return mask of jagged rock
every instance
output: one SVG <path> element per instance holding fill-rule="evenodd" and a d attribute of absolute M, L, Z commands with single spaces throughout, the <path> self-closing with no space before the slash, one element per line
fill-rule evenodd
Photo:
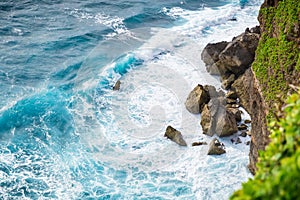
<path fill-rule="evenodd" d="M 208 155 L 220 155 L 226 153 L 224 144 L 219 142 L 220 141 L 216 138 L 215 138 L 210 142 L 209 146 Z"/>
<path fill-rule="evenodd" d="M 238 136 L 245 137 L 247 136 L 247 132 L 243 132 Z"/>
<path fill-rule="evenodd" d="M 255 33 L 260 35 L 261 31 L 260 30 L 260 26 L 256 26 L 250 29 L 250 33 Z"/>
<path fill-rule="evenodd" d="M 242 124 L 238 126 L 238 130 L 247 130 L 248 126 L 246 124 Z"/>
<path fill-rule="evenodd" d="M 234 115 L 237 122 L 241 122 L 242 119 L 241 114 L 242 114 L 240 110 L 236 108 L 228 108 L 226 109 Z"/>
<path fill-rule="evenodd" d="M 252 142 L 248 141 L 247 140 L 246 145 L 250 145 L 250 143 Z"/>
<path fill-rule="evenodd" d="M 212 74 L 214 75 L 218 75 L 220 74 L 218 68 L 215 64 L 219 59 L 219 54 L 225 49 L 228 44 L 228 42 L 224 41 L 223 42 L 215 43 L 209 43 L 204 49 L 201 54 L 201 58 L 206 65 L 207 67 L 207 71 Z"/>
<path fill-rule="evenodd" d="M 236 93 L 237 92 L 230 90 L 232 91 L 227 92 L 226 94 L 226 98 L 232 99 L 236 100 L 238 97 Z"/>
<path fill-rule="evenodd" d="M 118 80 L 113 87 L 113 90 L 119 90 L 120 88 L 121 82 L 122 81 Z"/>
<path fill-rule="evenodd" d="M 210 135 L 208 136 L 213 136 L 214 133 L 211 127 L 212 127 L 212 118 L 211 113 L 209 109 L 207 104 L 206 104 L 203 109 L 201 115 L 201 120 L 200 124 L 201 124 L 203 130 L 203 134 Z"/>
<path fill-rule="evenodd" d="M 198 114 L 202 111 L 204 104 L 206 104 L 209 100 L 209 95 L 207 91 L 206 91 L 202 85 L 198 84 L 190 93 L 187 98 L 186 102 L 185 103 L 186 109 L 190 112 L 194 114 Z"/>
<path fill-rule="evenodd" d="M 216 124 L 215 131 L 217 135 L 221 137 L 228 136 L 232 135 L 232 134 L 238 132 L 237 123 L 235 116 L 224 107 L 220 107 L 217 115 L 215 118 Z"/>
<path fill-rule="evenodd" d="M 236 79 L 235 75 L 233 74 L 232 74 L 228 76 L 222 76 L 222 88 L 227 90 L 231 88 L 231 86 Z"/>
<path fill-rule="evenodd" d="M 207 144 L 206 142 L 194 142 L 193 141 L 192 146 L 208 145 Z"/>
<path fill-rule="evenodd" d="M 251 122 L 251 120 L 247 119 L 244 121 L 246 124 L 250 124 Z"/>
<path fill-rule="evenodd" d="M 226 94 L 221 90 L 217 91 L 215 87 L 210 85 L 205 85 L 204 87 L 205 91 L 207 91 L 209 95 L 210 99 L 216 98 L 218 97 L 222 97 Z"/>
<path fill-rule="evenodd" d="M 254 33 L 247 32 L 235 37 L 233 41 L 229 43 L 219 56 L 219 60 L 222 64 L 229 71 L 225 71 L 228 73 L 229 72 L 238 75 L 242 74 L 248 68 L 249 68 L 254 59 L 255 53 L 255 51 L 257 47 L 259 39 L 259 35 Z"/>
<path fill-rule="evenodd" d="M 203 133 L 207 135 L 212 136 L 216 134 L 221 137 L 226 136 L 232 135 L 234 133 L 238 131 L 237 126 L 236 116 L 225 107 L 225 102 L 224 98 L 220 97 L 217 98 L 214 98 L 210 100 L 208 104 L 204 106 L 203 110 L 201 114 L 201 124 L 203 131 Z"/>
<path fill-rule="evenodd" d="M 181 132 L 180 132 L 174 128 L 170 126 L 167 127 L 167 128 L 164 136 L 176 143 L 180 145 L 181 146 L 187 146 L 187 144 L 183 138 Z"/>

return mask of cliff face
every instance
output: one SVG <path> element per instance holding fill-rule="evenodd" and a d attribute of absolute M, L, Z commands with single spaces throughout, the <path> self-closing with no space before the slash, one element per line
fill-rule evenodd
<path fill-rule="evenodd" d="M 250 29 L 247 28 L 245 32 L 238 36 L 233 38 L 232 42 L 221 42 L 214 44 L 208 44 L 204 49 L 201 56 L 206 65 L 208 71 L 212 74 L 220 75 L 222 82 L 222 86 L 226 89 L 236 92 L 240 100 L 240 105 L 245 108 L 252 118 L 251 131 L 251 143 L 249 157 L 249 169 L 254 175 L 257 169 L 256 165 L 259 159 L 259 151 L 264 150 L 270 141 L 269 136 L 268 124 L 274 119 L 279 120 L 278 110 L 282 107 L 282 99 L 286 99 L 292 89 L 291 85 L 299 86 L 300 80 L 300 0 L 265 0 L 261 7 L 258 18 L 261 26 Z"/>
<path fill-rule="evenodd" d="M 298 86 L 300 82 L 300 0 L 265 0 L 261 7 L 258 18 L 260 23 L 261 35 L 258 47 L 256 51 L 255 61 L 253 62 L 252 67 L 254 74 L 252 81 L 254 83 L 249 83 L 244 80 L 243 84 L 247 85 L 243 88 L 238 88 L 242 86 L 241 80 L 233 85 L 239 91 L 241 100 L 243 105 L 252 116 L 252 141 L 249 156 L 250 161 L 249 168 L 253 174 L 256 170 L 256 163 L 258 160 L 258 150 L 264 150 L 269 141 L 268 137 L 269 133 L 267 126 L 267 121 L 280 118 L 277 113 L 280 108 L 281 99 L 285 99 L 291 91 L 290 85 L 294 85 Z M 252 76 L 249 71 L 249 76 Z"/>

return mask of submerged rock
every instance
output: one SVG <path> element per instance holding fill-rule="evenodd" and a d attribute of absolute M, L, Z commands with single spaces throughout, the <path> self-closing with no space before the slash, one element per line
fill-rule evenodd
<path fill-rule="evenodd" d="M 202 85 L 198 84 L 190 93 L 187 98 L 186 102 L 185 103 L 186 109 L 190 112 L 194 114 L 198 114 L 202 111 L 204 104 L 206 104 L 209 100 L 209 96 L 208 91 L 206 91 Z"/>
<path fill-rule="evenodd" d="M 187 144 L 183 138 L 181 132 L 170 126 L 167 127 L 167 128 L 164 136 L 176 143 L 180 145 L 181 146 L 187 146 Z"/>
<path fill-rule="evenodd" d="M 215 138 L 210 142 L 209 146 L 208 155 L 220 155 L 226 153 L 224 144 L 220 142 L 219 141 L 217 138 Z"/>
<path fill-rule="evenodd" d="M 119 90 L 120 88 L 121 82 L 122 81 L 118 80 L 113 87 L 113 90 Z"/>

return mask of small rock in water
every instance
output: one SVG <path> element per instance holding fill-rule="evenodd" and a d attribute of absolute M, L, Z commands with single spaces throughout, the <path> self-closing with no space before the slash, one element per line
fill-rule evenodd
<path fill-rule="evenodd" d="M 113 90 L 119 90 L 120 88 L 121 83 L 120 80 L 118 80 L 113 87 Z"/>
<path fill-rule="evenodd" d="M 248 126 L 246 124 L 242 124 L 238 126 L 238 130 L 247 130 Z"/>
<path fill-rule="evenodd" d="M 206 142 L 194 142 L 193 141 L 192 146 L 208 145 L 207 144 Z"/>
<path fill-rule="evenodd" d="M 248 141 L 247 140 L 246 145 L 250 145 L 250 141 Z"/>
<path fill-rule="evenodd" d="M 180 145 L 181 146 L 187 146 L 187 144 L 183 138 L 181 132 L 180 132 L 174 128 L 170 126 L 167 127 L 167 128 L 164 136 L 176 143 Z"/>
<path fill-rule="evenodd" d="M 246 124 L 250 124 L 251 122 L 251 120 L 247 119 L 244 121 Z"/>
<path fill-rule="evenodd" d="M 226 153 L 224 144 L 220 142 L 219 141 L 217 138 L 215 138 L 210 142 L 209 146 L 208 155 L 220 155 Z"/>
<path fill-rule="evenodd" d="M 236 141 L 232 138 L 231 141 L 233 143 Z"/>
<path fill-rule="evenodd" d="M 238 136 L 245 137 L 247 136 L 247 132 L 243 131 L 245 132 L 243 132 Z"/>
<path fill-rule="evenodd" d="M 238 137 L 235 144 L 237 144 L 242 143 L 241 139 Z"/>
<path fill-rule="evenodd" d="M 250 136 L 251 136 L 251 132 L 249 131 L 247 131 L 247 135 Z"/>

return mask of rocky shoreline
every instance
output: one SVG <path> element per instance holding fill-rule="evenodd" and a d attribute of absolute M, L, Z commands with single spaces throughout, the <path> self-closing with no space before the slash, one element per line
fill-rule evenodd
<path fill-rule="evenodd" d="M 249 162 L 249 170 L 254 174 L 256 170 L 256 163 L 258 159 L 258 150 L 262 150 L 269 143 L 266 116 L 266 111 L 263 97 L 259 88 L 257 80 L 251 68 L 251 65 L 255 57 L 255 53 L 260 37 L 260 27 L 258 26 L 250 29 L 248 27 L 245 32 L 233 38 L 231 42 L 222 41 L 217 43 L 208 43 L 201 54 L 201 58 L 205 64 L 208 72 L 213 75 L 218 75 L 222 84 L 222 88 L 227 91 L 226 93 L 221 90 L 217 91 L 215 87 L 208 85 L 203 86 L 199 84 L 190 92 L 185 103 L 186 109 L 193 114 L 201 114 L 201 125 L 203 130 L 203 134 L 210 136 L 226 137 L 235 134 L 239 131 L 241 131 L 240 137 L 250 136 L 252 141 L 247 143 L 247 146 L 250 142 Z M 167 127 L 165 136 L 182 146 L 187 146 L 180 132 L 171 127 Z M 210 144 L 208 155 L 219 155 L 225 153 L 225 148 L 215 137 Z M 243 108 L 250 114 L 252 121 L 248 120 L 242 123 L 241 111 L 239 107 Z M 231 140 L 234 144 L 242 143 L 239 137 L 235 140 Z M 203 143 L 194 142 L 191 146 L 203 145 Z M 251 130 L 247 131 L 249 122 L 251 125 Z"/>

